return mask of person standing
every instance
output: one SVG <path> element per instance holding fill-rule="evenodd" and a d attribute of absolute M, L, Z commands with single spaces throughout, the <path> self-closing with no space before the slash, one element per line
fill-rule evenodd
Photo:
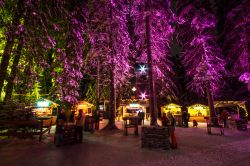
<path fill-rule="evenodd" d="M 224 128 L 227 128 L 227 121 L 229 116 L 229 112 L 228 114 L 227 110 L 223 110 L 221 114 L 221 116 L 220 116 L 223 121 L 224 125 Z"/>
<path fill-rule="evenodd" d="M 81 108 L 78 112 L 78 116 L 76 117 L 75 124 L 76 122 L 75 127 L 75 141 L 78 143 L 82 143 L 83 137 L 83 130 L 84 114 L 82 109 Z"/>
<path fill-rule="evenodd" d="M 72 111 L 70 117 L 70 122 L 73 123 L 74 123 L 75 117 L 75 111 Z"/>
<path fill-rule="evenodd" d="M 182 125 L 185 127 L 187 127 L 187 112 L 184 110 L 182 113 Z"/>
<path fill-rule="evenodd" d="M 168 114 L 168 118 L 170 122 L 170 130 L 171 144 L 171 148 L 176 149 L 177 147 L 177 143 L 175 135 L 175 119 L 172 114 L 172 113 L 169 112 Z"/>
<path fill-rule="evenodd" d="M 94 114 L 94 120 L 95 126 L 95 130 L 99 130 L 99 124 L 100 114 L 98 109 Z"/>
<path fill-rule="evenodd" d="M 64 109 L 61 110 L 60 109 L 56 120 L 56 124 L 55 139 L 55 144 L 57 147 L 61 146 L 63 138 L 64 128 L 64 124 L 66 121 L 66 117 Z"/>
<path fill-rule="evenodd" d="M 166 113 L 163 113 L 162 120 L 162 125 L 163 127 L 167 127 L 169 124 L 169 120 L 166 115 Z"/>
<path fill-rule="evenodd" d="M 189 124 L 188 124 L 190 117 L 190 113 L 187 112 L 186 117 L 186 127 L 189 127 Z"/>

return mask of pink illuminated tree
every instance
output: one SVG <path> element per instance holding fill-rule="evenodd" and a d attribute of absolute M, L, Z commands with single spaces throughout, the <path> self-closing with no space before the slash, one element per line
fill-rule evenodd
<path fill-rule="evenodd" d="M 126 28 L 126 18 L 123 10 L 121 1 L 101 1 L 103 2 L 97 1 L 91 1 L 88 5 L 89 9 L 86 34 L 87 34 L 91 44 L 91 49 L 89 53 L 86 58 L 86 70 L 90 74 L 91 69 L 96 68 L 100 65 L 101 75 L 102 80 L 103 78 L 103 83 L 107 83 L 110 88 L 109 101 L 110 105 L 109 108 L 110 108 L 109 112 L 110 114 L 109 123 L 107 127 L 111 129 L 115 128 L 116 96 L 116 89 L 126 82 L 128 80 L 129 74 L 128 54 L 130 41 L 128 37 L 128 33 Z M 98 70 L 94 70 L 97 71 L 91 74 L 96 74 Z"/>
<path fill-rule="evenodd" d="M 223 75 L 225 72 L 224 66 L 225 64 L 222 54 L 221 50 L 216 43 L 216 37 L 214 33 L 216 20 L 215 17 L 204 9 L 195 9 L 191 4 L 183 10 L 178 19 L 179 23 L 186 26 L 181 27 L 187 29 L 181 30 L 178 38 L 184 49 L 182 56 L 182 63 L 186 71 L 187 78 L 191 79 L 189 83 L 187 88 L 203 96 L 207 95 L 210 109 L 211 116 L 214 116 L 213 99 L 213 94 L 217 94 L 219 89 L 223 84 Z M 188 38 L 180 38 L 182 35 L 182 37 L 186 36 Z"/>
<path fill-rule="evenodd" d="M 174 20 L 173 14 L 170 9 L 170 1 L 154 0 L 148 0 L 144 1 L 140 0 L 135 0 L 133 6 L 133 11 L 135 23 L 135 34 L 140 38 L 136 43 L 137 50 L 141 48 L 141 55 L 138 59 L 139 62 L 147 63 L 148 67 L 149 89 L 149 95 L 151 118 L 151 125 L 156 125 L 156 112 L 157 108 L 156 103 L 156 85 L 160 85 L 161 88 L 158 88 L 159 93 L 167 93 L 172 92 L 173 84 L 171 79 L 172 69 L 172 65 L 169 60 L 169 49 L 173 34 L 174 30 L 171 24 Z"/>
<path fill-rule="evenodd" d="M 250 56 L 249 51 L 250 53 L 249 47 L 250 39 L 249 35 L 250 29 L 250 2 L 246 0 L 236 7 L 228 14 L 227 19 L 225 23 L 224 33 L 225 37 L 224 45 L 223 45 L 227 58 L 227 63 L 231 66 L 232 66 L 230 70 L 232 75 L 240 78 L 238 79 L 243 82 L 248 83 L 249 91 L 250 89 Z"/>

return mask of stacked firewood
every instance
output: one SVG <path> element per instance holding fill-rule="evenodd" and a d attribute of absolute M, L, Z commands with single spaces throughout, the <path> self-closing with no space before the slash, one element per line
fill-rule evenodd
<path fill-rule="evenodd" d="M 142 148 L 157 149 L 163 149 L 165 150 L 170 149 L 169 133 L 169 129 L 167 127 L 149 126 L 144 126 L 143 128 L 142 126 L 142 131 L 141 142 Z"/>

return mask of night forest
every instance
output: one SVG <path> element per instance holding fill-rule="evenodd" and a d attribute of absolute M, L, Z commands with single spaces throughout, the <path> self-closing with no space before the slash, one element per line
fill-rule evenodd
<path fill-rule="evenodd" d="M 159 107 L 171 101 L 183 105 L 190 105 L 194 103 L 203 103 L 207 105 L 207 96 L 209 92 L 215 100 L 250 100 L 250 64 L 249 43 L 250 21 L 250 1 L 246 0 L 101 0 L 0 0 L 0 102 L 8 102 L 31 103 L 40 97 L 55 100 L 59 98 L 67 105 L 73 105 L 80 100 L 86 100 L 96 105 L 105 100 L 109 101 L 111 111 L 119 103 L 120 99 L 129 99 L 134 95 L 138 98 L 143 94 L 153 102 L 150 106 Z M 138 90 L 136 94 L 131 91 L 135 85 Z M 144 66 L 146 70 L 139 70 Z"/>

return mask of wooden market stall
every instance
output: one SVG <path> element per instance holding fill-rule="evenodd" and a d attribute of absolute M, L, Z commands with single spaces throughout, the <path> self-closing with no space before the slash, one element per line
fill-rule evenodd
<path fill-rule="evenodd" d="M 38 99 L 35 103 L 35 108 L 33 110 L 34 113 L 37 118 L 46 118 L 51 117 L 52 121 L 52 124 L 55 124 L 57 114 L 57 109 L 59 105 L 56 103 L 50 100 L 46 99 L 41 98 L 43 99 Z M 54 112 L 56 112 L 54 115 L 53 113 L 55 109 L 56 111 Z M 43 122 L 46 124 L 50 122 Z"/>
<path fill-rule="evenodd" d="M 182 106 L 172 103 L 168 104 L 164 106 L 161 107 L 161 113 L 163 114 L 164 113 L 168 114 L 168 112 L 172 113 L 174 116 L 177 115 L 181 115 L 181 110 Z"/>
<path fill-rule="evenodd" d="M 246 106 L 246 101 L 215 101 L 214 104 L 215 109 L 217 113 L 218 114 L 219 114 L 224 110 L 225 110 L 230 114 L 229 119 L 246 119 L 248 116 L 248 112 Z"/>
<path fill-rule="evenodd" d="M 196 120 L 198 122 L 206 122 L 206 119 L 203 118 L 209 116 L 209 107 L 205 105 L 201 104 L 194 104 L 192 105 L 187 107 L 188 111 L 189 115 L 190 113 L 190 117 L 189 121 L 193 122 L 191 121 Z"/>
<path fill-rule="evenodd" d="M 118 108 L 118 114 L 117 116 L 127 117 L 132 116 L 137 116 L 139 111 L 144 112 L 146 116 L 147 112 L 147 107 L 149 107 L 149 103 L 148 100 L 132 99 L 128 99 L 126 100 L 121 100 L 120 105 Z"/>
<path fill-rule="evenodd" d="M 214 102 L 215 106 L 215 109 L 218 115 L 219 114 L 223 114 L 224 110 L 225 111 L 228 113 L 227 126 L 227 127 L 232 128 L 237 128 L 238 130 L 247 131 L 247 125 L 248 121 L 247 116 L 248 118 L 248 112 L 246 106 L 246 101 L 216 101 Z"/>
<path fill-rule="evenodd" d="M 85 115 L 93 116 L 92 115 L 92 108 L 94 105 L 86 101 L 79 101 L 76 105 L 76 115 L 78 112 L 78 110 L 82 109 Z"/>
<path fill-rule="evenodd" d="M 172 113 L 172 114 L 174 117 L 176 121 L 176 126 L 177 126 L 181 127 L 182 125 L 182 113 L 181 108 L 183 107 L 174 103 L 170 103 L 166 105 L 161 107 L 161 113 L 163 116 L 163 113 L 167 113 L 165 114 L 168 115 L 168 113 Z"/>

